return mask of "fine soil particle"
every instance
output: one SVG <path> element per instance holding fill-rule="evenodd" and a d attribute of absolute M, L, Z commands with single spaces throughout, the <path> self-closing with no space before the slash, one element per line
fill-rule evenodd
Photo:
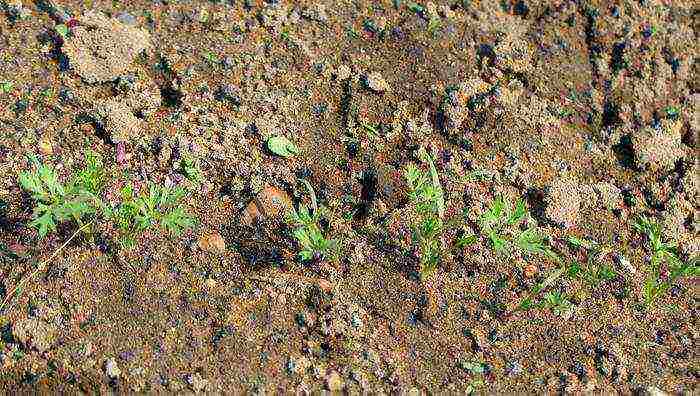
<path fill-rule="evenodd" d="M 51 1 L 0 0 L 0 301 L 0 388 L 12 393 L 321 393 L 375 394 L 513 393 L 697 394 L 697 258 L 700 251 L 700 135 L 695 4 L 690 1 L 330 1 Z M 24 175 L 40 164 L 51 166 L 67 190 L 101 178 L 97 192 L 71 196 L 66 213 L 100 202 L 104 205 L 78 218 L 64 213 L 55 231 L 40 239 L 34 218 L 43 210 Z M 405 174 L 413 166 L 426 177 L 428 202 L 413 194 Z M 440 248 L 438 267 L 429 277 L 420 268 L 431 242 Z M 169 231 L 180 218 L 159 215 L 164 206 L 192 216 L 181 234 Z M 178 207 L 157 191 L 182 191 Z M 141 208 L 123 217 L 106 215 L 117 208 Z M 442 216 L 416 226 L 422 215 L 439 212 Z M 284 142 L 284 150 L 270 150 L 271 137 Z M 123 218 L 135 218 L 133 241 Z M 293 210 L 313 220 L 293 222 Z M 663 291 L 648 303 L 656 284 Z M 422 240 L 437 226 L 439 236 Z"/>

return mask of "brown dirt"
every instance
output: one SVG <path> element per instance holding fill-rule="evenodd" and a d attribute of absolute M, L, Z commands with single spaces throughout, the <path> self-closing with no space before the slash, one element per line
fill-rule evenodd
<path fill-rule="evenodd" d="M 408 9 L 409 2 L 377 1 L 116 1 L 62 2 L 74 17 L 93 9 L 148 31 L 154 48 L 117 73 L 128 77 L 100 83 L 80 76 L 63 55 L 54 20 L 40 3 L 0 0 L 0 142 L 0 294 L 2 298 L 76 231 L 69 223 L 42 241 L 30 226 L 33 203 L 16 182 L 19 172 L 29 167 L 28 155 L 35 153 L 65 176 L 82 163 L 85 150 L 93 149 L 103 156 L 109 175 L 105 200 L 128 181 L 179 184 L 188 188 L 186 207 L 197 219 L 196 228 L 175 239 L 156 231 L 145 233 L 133 250 L 121 249 L 112 226 L 97 223 L 95 241 L 80 236 L 52 261 L 0 317 L 0 388 L 9 392 L 171 392 L 188 390 L 223 393 L 343 390 L 352 393 L 449 393 L 642 392 L 697 393 L 697 278 L 680 279 L 652 308 L 642 304 L 649 257 L 648 243 L 631 225 L 640 213 L 659 219 L 685 261 L 698 253 L 699 161 L 696 8 L 691 1 L 437 1 L 420 15 Z M 512 312 L 532 288 L 559 265 L 542 255 L 496 254 L 485 241 L 446 255 L 432 279 L 420 281 L 410 239 L 411 209 L 401 174 L 422 146 L 435 156 L 450 217 L 465 213 L 464 230 L 477 231 L 476 221 L 496 195 L 527 200 L 528 220 L 569 260 L 585 262 L 586 256 L 563 242 L 568 235 L 596 240 L 611 250 L 595 263 L 613 267 L 614 276 L 595 285 L 563 276 L 551 289 L 568 295 L 573 311 L 559 315 L 547 308 Z M 328 211 L 326 233 L 339 241 L 339 257 L 300 263 L 292 226 L 280 215 L 244 226 L 241 213 L 260 192 L 270 188 L 297 203 L 309 201 L 302 179 L 307 179 Z M 94 118 L 104 102 L 127 110 L 138 125 L 117 138 Z M 287 159 L 272 154 L 264 143 L 270 135 L 285 135 L 301 152 Z M 191 155 L 204 175 L 199 183 L 186 180 L 179 165 L 183 155 Z M 390 89 L 367 89 L 368 76 L 374 87 L 379 76 Z M 455 243 L 456 230 L 444 233 L 445 244 Z M 487 178 L 467 178 L 472 171 L 488 171 Z"/>

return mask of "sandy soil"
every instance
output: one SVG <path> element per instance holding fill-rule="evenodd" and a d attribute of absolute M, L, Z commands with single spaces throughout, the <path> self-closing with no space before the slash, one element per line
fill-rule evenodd
<path fill-rule="evenodd" d="M 322 390 L 352 393 L 583 393 L 696 394 L 698 381 L 697 276 L 679 277 L 653 305 L 644 303 L 644 290 L 651 262 L 650 240 L 632 226 L 641 214 L 655 220 L 680 261 L 691 263 L 700 250 L 699 216 L 700 194 L 697 6 L 690 1 L 338 1 L 186 0 L 61 2 L 0 0 L 0 269 L 0 297 L 11 302 L 0 310 L 0 388 L 8 392 L 106 392 L 317 393 Z M 103 159 L 108 182 L 101 199 L 112 202 L 125 184 L 180 186 L 187 190 L 184 205 L 197 224 L 177 238 L 153 228 L 139 237 L 134 248 L 123 248 L 114 225 L 97 217 L 92 237 L 80 234 L 48 261 L 78 228 L 69 221 L 42 240 L 30 224 L 35 203 L 18 182 L 20 172 L 31 169 L 30 154 L 55 167 L 63 181 L 84 164 L 84 152 L 94 149 Z M 563 260 L 517 250 L 496 253 L 484 236 L 468 247 L 446 249 L 433 276 L 421 279 L 410 232 L 415 215 L 403 174 L 409 163 L 428 169 L 418 158 L 421 147 L 433 156 L 444 194 L 446 217 L 461 220 L 441 234 L 440 245 L 453 247 L 460 236 L 480 232 L 479 219 L 497 196 L 526 202 L 527 213 L 521 227 L 536 230 Z M 311 201 L 302 180 L 308 181 L 326 210 L 319 229 L 339 243 L 336 253 L 303 261 L 286 211 Z M 610 271 L 596 282 L 565 274 L 535 295 L 537 302 L 556 292 L 569 304 L 516 309 L 531 290 L 562 266 L 575 262 Z M 285 136 L 298 150 L 287 157 L 273 153 L 266 142 L 274 136 Z M 570 236 L 598 242 L 599 255 L 566 242 Z M 23 278 L 29 280 L 19 295 L 12 291 Z"/>

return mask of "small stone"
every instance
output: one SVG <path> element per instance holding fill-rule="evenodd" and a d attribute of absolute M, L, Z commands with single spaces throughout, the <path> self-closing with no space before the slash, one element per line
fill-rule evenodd
<path fill-rule="evenodd" d="M 634 274 L 636 274 L 636 269 L 632 264 L 629 259 L 628 259 L 621 253 L 616 253 L 614 257 L 619 266 L 629 273 Z"/>
<path fill-rule="evenodd" d="M 331 292 L 333 288 L 333 284 L 329 281 L 324 279 L 319 279 L 318 281 L 318 285 L 320 289 L 327 293 L 329 293 Z"/>
<path fill-rule="evenodd" d="M 225 241 L 219 232 L 216 231 L 204 234 L 199 238 L 198 243 L 199 248 L 206 252 L 215 253 L 224 253 L 226 250 L 226 245 Z"/>
<path fill-rule="evenodd" d="M 341 377 L 336 371 L 333 371 L 327 375 L 325 379 L 327 389 L 332 392 L 341 392 L 345 386 Z"/>
<path fill-rule="evenodd" d="M 611 210 L 620 207 L 622 201 L 622 197 L 621 190 L 613 184 L 605 182 L 601 182 L 594 185 L 593 186 L 594 191 L 596 192 L 600 201 L 606 208 Z"/>
<path fill-rule="evenodd" d="M 105 366 L 105 374 L 111 379 L 115 379 L 120 377 L 122 372 L 121 371 L 115 359 L 114 358 L 110 358 L 106 361 Z"/>
<path fill-rule="evenodd" d="M 361 389 L 365 392 L 369 390 L 370 384 L 365 373 L 359 370 L 353 370 L 351 374 L 352 375 L 352 379 L 357 382 Z"/>
<path fill-rule="evenodd" d="M 40 153 L 46 155 L 52 155 L 53 153 L 53 145 L 50 138 L 47 136 L 43 136 L 45 137 L 42 137 L 38 144 L 38 148 Z"/>
<path fill-rule="evenodd" d="M 73 92 L 68 88 L 61 88 L 58 95 L 60 100 L 64 103 L 70 103 L 74 101 L 75 100 L 75 96 Z"/>
<path fill-rule="evenodd" d="M 317 3 L 312 6 L 303 10 L 302 12 L 302 16 L 308 19 L 319 22 L 323 23 L 327 21 L 328 17 L 325 4 Z"/>
<path fill-rule="evenodd" d="M 27 254 L 29 250 L 26 246 L 20 243 L 13 243 L 8 246 L 9 250 L 14 254 L 18 256 L 23 256 Z M 2 215 L 1 212 L 0 215 Z"/>
<path fill-rule="evenodd" d="M 137 21 L 135 17 L 129 13 L 127 12 L 121 12 L 116 15 L 116 19 L 122 23 L 126 25 L 132 26 L 136 26 L 137 25 Z"/>
<path fill-rule="evenodd" d="M 421 396 L 421 393 L 419 389 L 415 387 L 413 387 L 407 391 L 407 396 Z"/>
<path fill-rule="evenodd" d="M 535 265 L 531 264 L 530 264 L 526 266 L 525 267 L 523 272 L 526 277 L 530 278 L 534 276 L 538 271 L 537 267 Z"/>
<path fill-rule="evenodd" d="M 232 69 L 235 65 L 236 63 L 234 58 L 230 56 L 227 56 L 223 58 L 222 63 L 222 67 L 227 70 L 228 70 Z"/>
<path fill-rule="evenodd" d="M 343 64 L 343 65 L 338 66 L 338 67 L 335 73 L 336 77 L 339 81 L 344 81 L 350 78 L 352 72 L 349 66 Z"/>
<path fill-rule="evenodd" d="M 426 17 L 430 19 L 439 17 L 438 16 L 437 6 L 433 1 L 429 1 L 425 3 L 425 13 Z"/>
<path fill-rule="evenodd" d="M 292 202 L 287 193 L 273 186 L 268 185 L 254 198 L 242 212 L 241 222 L 246 225 L 253 225 L 264 219 L 283 219 L 286 215 L 290 213 L 293 208 Z"/>
<path fill-rule="evenodd" d="M 665 119 L 657 126 L 651 127 L 647 127 L 633 133 L 631 138 L 637 164 L 643 169 L 672 169 L 676 162 L 683 154 L 681 129 L 683 124 L 681 120 L 669 120 Z"/>
<path fill-rule="evenodd" d="M 636 394 L 644 396 L 667 396 L 667 393 L 664 392 L 658 388 L 654 386 L 648 386 L 637 390 Z"/>
<path fill-rule="evenodd" d="M 116 99 L 110 99 L 98 104 L 93 111 L 93 115 L 96 121 L 109 135 L 112 142 L 118 143 L 126 141 L 133 137 L 137 137 L 141 129 L 141 123 L 139 119 L 135 117 L 131 109 L 123 102 Z"/>
<path fill-rule="evenodd" d="M 208 384 L 207 380 L 202 378 L 202 376 L 198 373 L 194 373 L 196 374 L 191 374 L 187 376 L 186 381 L 187 383 L 194 392 L 203 392 L 206 388 Z"/>
<path fill-rule="evenodd" d="M 374 72 L 367 75 L 365 79 L 366 84 L 368 88 L 375 92 L 380 93 L 390 91 L 390 86 L 378 72 Z"/>

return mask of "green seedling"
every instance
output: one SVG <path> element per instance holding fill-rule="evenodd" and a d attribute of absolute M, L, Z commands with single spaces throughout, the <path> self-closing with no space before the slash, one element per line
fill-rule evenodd
<path fill-rule="evenodd" d="M 0 93 L 6 94 L 10 92 L 11 92 L 14 87 L 14 82 L 10 81 L 2 81 L 4 82 L 0 82 Z"/>
<path fill-rule="evenodd" d="M 603 256 L 609 253 L 609 249 L 602 246 L 596 242 L 569 236 L 566 240 L 574 247 L 586 250 L 586 265 L 583 265 L 577 261 L 572 261 L 567 268 L 567 273 L 570 278 L 575 279 L 579 278 L 583 280 L 593 287 L 598 286 L 601 282 L 615 279 L 616 273 L 612 267 L 600 262 Z"/>
<path fill-rule="evenodd" d="M 122 202 L 114 208 L 106 207 L 105 212 L 106 217 L 112 220 L 120 232 L 120 244 L 125 248 L 132 248 L 135 244 L 135 237 L 145 231 L 152 228 L 159 228 L 172 236 L 179 236 L 184 231 L 194 226 L 194 219 L 186 212 L 180 203 L 186 192 L 181 188 L 172 188 L 150 185 L 148 189 L 137 196 L 132 185 L 127 185 L 120 191 Z"/>
<path fill-rule="evenodd" d="M 204 177 L 202 172 L 196 160 L 190 155 L 184 155 L 180 162 L 180 171 L 187 179 L 193 183 L 197 184 L 203 181 Z"/>
<path fill-rule="evenodd" d="M 544 294 L 543 300 L 539 305 L 540 308 L 550 309 L 555 315 L 560 316 L 565 316 L 569 314 L 573 309 L 574 305 L 567 299 L 565 295 L 559 292 L 550 291 Z"/>
<path fill-rule="evenodd" d="M 99 197 L 104 181 L 104 173 L 100 159 L 96 154 L 89 152 L 86 156 L 86 167 L 80 171 L 69 183 L 65 184 L 60 181 L 54 168 L 40 163 L 36 157 L 31 158 L 36 168 L 30 171 L 24 171 L 19 174 L 19 184 L 25 191 L 29 192 L 37 205 L 34 210 L 34 218 L 30 225 L 38 230 L 39 237 L 43 238 L 51 232 L 56 231 L 57 224 L 68 221 L 73 221 L 82 227 L 88 217 L 96 214 L 97 210 L 104 205 Z"/>
<path fill-rule="evenodd" d="M 407 7 L 408 7 L 409 10 L 417 14 L 423 13 L 425 9 L 426 8 L 421 5 L 417 3 L 409 3 Z"/>
<path fill-rule="evenodd" d="M 680 114 L 680 110 L 678 107 L 674 106 L 669 106 L 665 108 L 665 111 L 668 117 L 674 118 L 679 116 Z"/>
<path fill-rule="evenodd" d="M 213 66 L 219 64 L 220 60 L 218 56 L 212 52 L 208 51 L 203 54 L 203 56 L 208 63 Z"/>
<path fill-rule="evenodd" d="M 299 153 L 297 146 L 286 137 L 282 135 L 277 135 L 269 138 L 267 142 L 267 145 L 271 152 L 280 156 L 287 158 L 291 157 Z"/>
<path fill-rule="evenodd" d="M 676 280 L 682 277 L 700 275 L 700 261 L 698 256 L 692 258 L 685 263 L 678 257 L 676 243 L 672 241 L 665 241 L 661 233 L 661 228 L 659 224 L 644 216 L 639 216 L 633 226 L 635 230 L 646 235 L 651 252 L 647 279 L 645 283 L 643 293 L 646 305 L 651 306 L 660 296 L 664 295 Z"/>
<path fill-rule="evenodd" d="M 536 307 L 540 304 L 536 302 L 539 294 L 544 290 L 552 285 L 564 274 L 565 270 L 563 267 L 561 267 L 554 270 L 541 282 L 533 286 L 533 287 L 525 298 L 521 302 L 515 310 L 515 311 L 522 310 L 527 310 Z"/>
<path fill-rule="evenodd" d="M 425 279 L 435 271 L 440 261 L 443 249 L 441 238 L 444 226 L 443 220 L 445 203 L 442 187 L 432 158 L 422 149 L 419 154 L 423 161 L 428 163 L 430 171 L 426 172 L 420 170 L 413 164 L 409 164 L 405 171 L 405 176 L 409 189 L 409 198 L 414 206 L 417 216 L 412 225 L 413 242 L 417 245 L 420 261 L 420 276 Z"/>
<path fill-rule="evenodd" d="M 177 236 L 185 229 L 192 227 L 194 222 L 179 203 L 185 193 L 181 188 L 174 189 L 152 185 L 149 189 L 136 197 L 131 184 L 121 190 L 121 202 L 113 208 L 102 201 L 101 195 L 105 182 L 105 171 L 100 157 L 92 152 L 87 152 L 85 162 L 85 166 L 73 175 L 68 183 L 62 183 L 53 168 L 42 164 L 34 157 L 32 161 L 35 165 L 35 170 L 20 172 L 19 183 L 23 189 L 30 193 L 37 204 L 34 210 L 34 218 L 29 225 L 38 229 L 39 238 L 44 238 L 47 234 L 56 231 L 57 225 L 63 222 L 75 222 L 83 232 L 89 233 L 91 227 L 98 219 L 112 221 L 120 232 L 124 247 L 134 246 L 133 237 L 151 227 L 158 227 L 170 234 Z"/>
<path fill-rule="evenodd" d="M 311 208 L 301 203 L 298 210 L 291 209 L 290 220 L 297 227 L 293 234 L 301 248 L 299 255 L 301 259 L 305 261 L 313 260 L 320 260 L 333 257 L 338 245 L 336 240 L 326 238 L 323 233 L 320 223 L 321 218 L 326 209 L 318 205 L 316 194 L 309 182 L 305 180 L 302 181 L 306 187 L 310 196 L 311 204 Z"/>
<path fill-rule="evenodd" d="M 54 27 L 54 28 L 57 34 L 58 34 L 65 40 L 68 36 L 70 31 L 67 25 L 63 24 L 59 24 Z"/>
<path fill-rule="evenodd" d="M 545 238 L 532 228 L 520 231 L 515 227 L 525 219 L 527 212 L 525 201 L 521 199 L 517 201 L 514 207 L 507 205 L 502 196 L 497 196 L 486 211 L 480 216 L 479 223 L 482 234 L 485 235 L 493 249 L 498 253 L 509 253 L 515 248 L 519 249 L 523 254 L 532 254 L 536 253 L 548 255 L 552 254 L 546 243 Z"/>

